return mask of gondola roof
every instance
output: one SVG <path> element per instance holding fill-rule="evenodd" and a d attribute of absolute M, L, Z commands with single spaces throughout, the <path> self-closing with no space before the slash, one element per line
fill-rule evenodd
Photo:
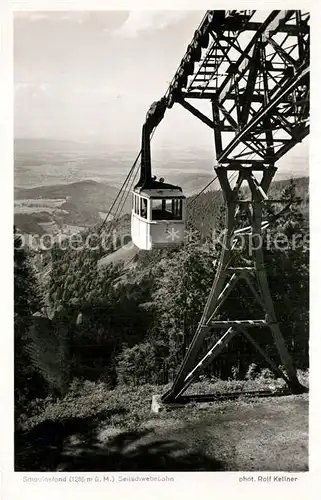
<path fill-rule="evenodd" d="M 157 198 L 161 197 L 174 198 L 172 197 L 178 198 L 185 199 L 183 192 L 181 187 L 167 183 L 155 180 L 151 180 L 142 184 L 137 184 L 134 189 L 135 193 L 145 196 L 149 198 Z"/>

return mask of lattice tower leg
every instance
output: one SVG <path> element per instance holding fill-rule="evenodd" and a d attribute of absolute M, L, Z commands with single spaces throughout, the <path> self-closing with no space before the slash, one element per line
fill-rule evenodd
<path fill-rule="evenodd" d="M 226 230 L 220 258 L 212 287 L 200 321 L 193 339 L 186 353 L 172 387 L 162 398 L 163 402 L 175 401 L 199 375 L 203 369 L 211 363 L 233 337 L 237 333 L 244 334 L 253 344 L 270 365 L 273 371 L 284 377 L 292 391 L 297 393 L 305 391 L 299 382 L 289 353 L 277 322 L 264 265 L 262 245 L 256 245 L 253 249 L 253 268 L 243 267 L 233 273 L 231 262 L 234 253 L 235 245 L 234 235 L 236 222 L 236 215 L 240 202 L 239 196 L 240 188 L 244 180 L 248 182 L 251 194 L 251 212 L 252 240 L 262 241 L 262 213 L 263 203 L 267 198 L 266 193 L 269 187 L 276 169 L 271 166 L 264 171 L 261 183 L 257 181 L 253 175 L 253 171 L 240 166 L 238 179 L 233 190 L 227 176 L 227 169 L 219 166 L 216 170 L 227 203 L 226 222 Z M 248 284 L 254 296 L 261 305 L 265 313 L 265 318 L 261 320 L 246 320 L 215 321 L 215 317 L 218 311 L 223 305 L 233 287 L 239 279 L 244 279 Z M 282 364 L 285 371 L 285 375 L 281 372 L 257 342 L 247 333 L 247 329 L 253 326 L 264 326 L 270 329 Z M 219 341 L 216 341 L 206 355 L 197 363 L 197 358 L 205 338 L 213 328 L 228 328 Z M 254 288 L 248 274 L 255 273 L 258 291 Z"/>

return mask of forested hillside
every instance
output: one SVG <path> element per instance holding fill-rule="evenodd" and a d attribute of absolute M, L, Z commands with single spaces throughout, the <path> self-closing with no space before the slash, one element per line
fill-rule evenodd
<path fill-rule="evenodd" d="M 15 225 L 23 232 L 30 233 L 43 234 L 43 229 L 36 223 L 48 222 L 52 222 L 61 227 L 66 224 L 70 224 L 89 227 L 101 221 L 101 216 L 108 211 L 113 202 L 117 193 L 117 189 L 107 184 L 90 180 L 86 180 L 78 182 L 31 188 L 15 188 Z M 130 202 L 128 199 L 124 206 L 125 211 L 130 211 Z"/>
<path fill-rule="evenodd" d="M 41 272 L 36 272 L 26 249 L 19 247 L 19 237 L 15 236 L 15 325 L 16 429 L 24 428 L 37 412 L 34 407 L 46 405 L 46 398 L 60 400 L 86 384 L 103 384 L 108 388 L 149 384 L 167 384 L 172 381 L 198 323 L 212 282 L 220 247 L 212 238 L 212 229 L 224 227 L 224 204 L 220 193 L 208 192 L 189 202 L 187 227 L 190 235 L 182 247 L 172 250 L 165 249 L 138 253 L 135 257 L 135 266 L 125 269 L 120 265 L 100 267 L 96 264 L 106 253 L 101 247 L 96 250 L 63 250 L 55 247 L 44 256 Z M 308 190 L 308 178 L 273 185 L 273 195 L 295 200 L 291 209 L 277 220 L 271 230 L 272 237 L 281 232 L 292 240 L 295 236 L 296 246 L 266 247 L 265 258 L 270 287 L 281 328 L 297 368 L 308 369 L 309 307 Z M 268 373 L 266 362 L 243 337 L 237 336 L 205 372 L 205 376 L 223 380 L 244 380 L 263 370 Z M 241 285 L 230 294 L 222 319 L 226 319 L 233 315 L 240 318 L 259 317 L 259 312 L 247 292 Z M 271 358 L 280 364 L 269 332 L 261 331 L 257 342 L 265 347 Z M 120 231 L 128 232 L 129 218 L 125 215 L 119 226 Z"/>

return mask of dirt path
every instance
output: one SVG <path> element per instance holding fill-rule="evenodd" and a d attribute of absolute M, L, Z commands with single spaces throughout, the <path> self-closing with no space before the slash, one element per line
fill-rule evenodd
<path fill-rule="evenodd" d="M 225 470 L 300 471 L 308 471 L 308 395 L 273 398 L 251 402 L 246 401 L 230 403 L 218 408 L 213 405 L 193 410 L 189 416 L 187 408 L 181 418 L 175 418 L 162 426 L 161 421 L 153 423 L 152 432 L 154 439 L 169 438 L 185 444 L 191 451 L 201 451 L 211 458 L 222 462 Z"/>
<path fill-rule="evenodd" d="M 47 420 L 32 429 L 19 443 L 17 450 L 16 470 L 43 471 L 244 471 L 308 471 L 308 394 L 297 396 L 289 396 L 252 400 L 240 400 L 221 403 L 212 403 L 192 405 L 154 415 L 146 411 L 138 422 L 132 423 L 132 417 L 130 410 L 122 415 L 119 425 L 113 425 L 109 418 L 104 414 L 101 419 L 89 418 L 76 418 L 55 422 Z"/>

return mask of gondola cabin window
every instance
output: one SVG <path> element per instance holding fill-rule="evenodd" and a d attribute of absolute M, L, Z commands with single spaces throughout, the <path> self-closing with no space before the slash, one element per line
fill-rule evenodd
<path fill-rule="evenodd" d="M 147 219 L 148 215 L 148 200 L 139 196 L 135 194 L 133 194 L 133 201 L 132 205 L 133 211 L 135 214 Z"/>
<path fill-rule="evenodd" d="M 159 220 L 182 220 L 182 199 L 151 199 L 152 211 L 152 221 Z"/>
<path fill-rule="evenodd" d="M 133 209 L 135 214 L 138 215 L 139 215 L 139 199 L 137 195 L 135 194 L 133 194 Z"/>
<path fill-rule="evenodd" d="M 143 198 L 140 198 L 140 216 L 146 219 L 147 219 L 148 212 L 147 207 L 147 199 Z"/>

